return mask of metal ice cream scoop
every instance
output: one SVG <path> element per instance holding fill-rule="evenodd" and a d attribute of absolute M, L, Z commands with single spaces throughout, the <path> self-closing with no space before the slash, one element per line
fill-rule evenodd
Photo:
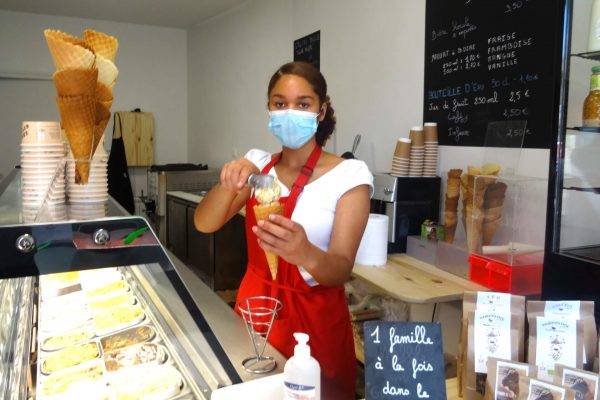
<path fill-rule="evenodd" d="M 248 179 L 248 185 L 253 187 L 256 188 L 264 188 L 273 187 L 274 183 L 274 177 L 270 175 L 266 174 L 251 174 Z"/>

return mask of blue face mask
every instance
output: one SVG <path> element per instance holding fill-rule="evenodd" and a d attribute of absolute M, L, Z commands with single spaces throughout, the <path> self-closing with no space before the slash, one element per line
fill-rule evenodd
<path fill-rule="evenodd" d="M 315 133 L 318 126 L 317 117 L 318 113 L 289 109 L 284 110 L 269 111 L 270 118 L 268 126 L 283 146 L 294 149 L 299 148 L 306 144 Z"/>

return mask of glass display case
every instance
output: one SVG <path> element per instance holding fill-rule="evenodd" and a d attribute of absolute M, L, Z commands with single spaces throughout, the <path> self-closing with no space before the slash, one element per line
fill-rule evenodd
<path fill-rule="evenodd" d="M 600 52 L 588 52 L 588 35 L 590 27 L 591 1 L 575 2 L 568 0 L 565 4 L 563 55 L 561 60 L 560 105 L 557 109 L 557 127 L 555 131 L 550 163 L 546 244 L 542 293 L 543 297 L 549 299 L 580 299 L 597 300 L 600 294 L 600 127 L 584 126 L 583 117 L 584 101 L 590 91 L 590 78 L 592 74 L 592 67 L 600 65 Z"/>
<path fill-rule="evenodd" d="M 215 302 L 217 296 L 201 283 L 188 281 L 161 245 L 154 233 L 143 218 L 126 216 L 118 204 L 109 201 L 107 217 L 88 220 L 52 220 L 52 216 L 41 212 L 34 223 L 23 223 L 23 215 L 18 206 L 19 171 L 13 171 L 0 185 L 0 255 L 0 399 L 118 399 L 122 398 L 183 399 L 209 399 L 211 392 L 218 388 L 251 379 L 241 371 L 241 357 L 252 353 L 251 343 L 242 320 L 223 302 Z M 279 373 L 284 362 L 276 353 Z M 219 324 L 220 333 L 216 334 L 215 324 Z"/>

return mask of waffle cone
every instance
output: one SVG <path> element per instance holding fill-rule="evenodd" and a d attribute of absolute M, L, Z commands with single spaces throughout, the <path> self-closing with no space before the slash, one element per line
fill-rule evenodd
<path fill-rule="evenodd" d="M 93 142 L 93 148 L 92 155 L 96 153 L 95 152 L 102 139 L 103 134 L 106 127 L 109 121 L 110 117 L 110 112 L 109 114 L 109 118 L 104 119 L 97 123 L 94 129 Z"/>
<path fill-rule="evenodd" d="M 109 101 L 112 103 L 113 99 L 113 96 L 111 88 L 105 84 L 99 81 L 96 84 L 96 91 L 99 102 L 100 101 L 104 102 Z"/>
<path fill-rule="evenodd" d="M 478 249 L 481 239 L 482 234 L 483 216 L 483 212 L 479 209 L 474 209 L 471 213 L 467 208 L 466 219 L 467 245 L 470 253 L 474 253 Z"/>
<path fill-rule="evenodd" d="M 458 220 L 456 211 L 445 211 L 444 216 L 444 241 L 448 243 L 453 243 Z"/>
<path fill-rule="evenodd" d="M 98 70 L 98 81 L 106 85 L 110 88 L 114 86 L 119 72 L 116 66 L 112 61 L 101 56 L 97 54 L 96 59 L 96 63 Z"/>
<path fill-rule="evenodd" d="M 101 32 L 95 31 L 90 29 L 86 29 L 83 33 L 83 38 L 87 45 L 89 45 L 97 55 L 99 55 L 113 62 L 115 61 L 118 48 L 118 40 L 114 37 Z"/>
<path fill-rule="evenodd" d="M 58 94 L 58 96 L 94 96 L 97 89 L 98 72 L 96 68 L 89 68 L 87 69 L 79 68 L 77 69 L 68 69 L 55 72 L 53 76 L 54 83 Z"/>
<path fill-rule="evenodd" d="M 73 39 L 65 39 L 65 34 L 59 31 L 47 30 L 44 32 L 49 49 L 57 70 L 74 69 L 81 68 L 88 69 L 93 67 L 96 57 L 93 52 L 80 45 L 73 43 Z"/>
<path fill-rule="evenodd" d="M 458 206 L 459 197 L 458 196 L 454 197 L 450 197 L 446 196 L 445 201 L 445 211 L 451 211 L 456 213 Z"/>
<path fill-rule="evenodd" d="M 502 218 L 497 218 L 497 219 L 490 221 L 484 222 L 482 228 L 482 245 L 490 245 L 492 242 L 493 237 L 500 223 L 501 219 Z"/>
<path fill-rule="evenodd" d="M 253 206 L 257 222 L 258 221 L 263 220 L 267 220 L 270 214 L 283 214 L 284 205 L 279 202 L 267 205 L 257 205 Z M 273 280 L 276 279 L 278 267 L 278 257 L 276 254 L 266 251 L 265 252 L 266 258 L 268 263 L 271 274 Z"/>
<path fill-rule="evenodd" d="M 61 124 L 65 131 L 71 150 L 76 161 L 76 183 L 81 184 L 86 184 L 89 176 L 90 162 L 92 155 L 96 110 L 96 98 L 92 96 L 78 96 L 68 97 L 59 96 L 56 98 L 61 118 Z"/>

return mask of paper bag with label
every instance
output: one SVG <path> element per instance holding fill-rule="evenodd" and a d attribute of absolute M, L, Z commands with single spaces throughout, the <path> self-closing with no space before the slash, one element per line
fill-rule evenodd
<path fill-rule="evenodd" d="M 504 359 L 500 359 L 493 357 L 489 357 L 487 365 L 487 379 L 485 395 L 485 400 L 512 400 L 519 399 L 520 393 L 526 390 L 520 386 L 520 382 L 525 382 L 520 378 L 525 377 L 537 376 L 537 367 L 528 364 Z"/>
<path fill-rule="evenodd" d="M 555 370 L 555 364 L 559 363 L 572 367 L 581 369 L 583 365 L 583 321 L 573 319 L 554 316 L 542 317 L 544 316 L 528 316 L 529 328 L 528 359 L 528 363 L 538 366 L 538 378 L 550 382 L 554 380 Z"/>
<path fill-rule="evenodd" d="M 527 313 L 528 317 L 543 316 L 548 316 L 552 315 L 578 319 L 583 321 L 584 349 L 584 369 L 590 370 L 593 368 L 595 355 L 597 350 L 597 340 L 596 325 L 594 315 L 594 301 L 527 301 Z"/>
<path fill-rule="evenodd" d="M 465 292 L 463 298 L 463 310 L 459 340 L 459 348 L 457 358 L 457 385 L 459 397 L 462 397 L 464 392 L 466 391 L 467 357 L 469 351 L 473 351 L 472 347 L 473 343 L 468 343 L 468 313 L 480 309 L 478 310 L 496 309 L 494 310 L 507 309 L 512 313 L 518 315 L 521 320 L 521 325 L 525 326 L 525 298 L 522 296 L 513 295 L 505 293 L 489 292 Z M 524 345 L 521 340 L 519 344 L 521 348 L 517 351 L 520 356 L 519 360 L 524 360 Z"/>

